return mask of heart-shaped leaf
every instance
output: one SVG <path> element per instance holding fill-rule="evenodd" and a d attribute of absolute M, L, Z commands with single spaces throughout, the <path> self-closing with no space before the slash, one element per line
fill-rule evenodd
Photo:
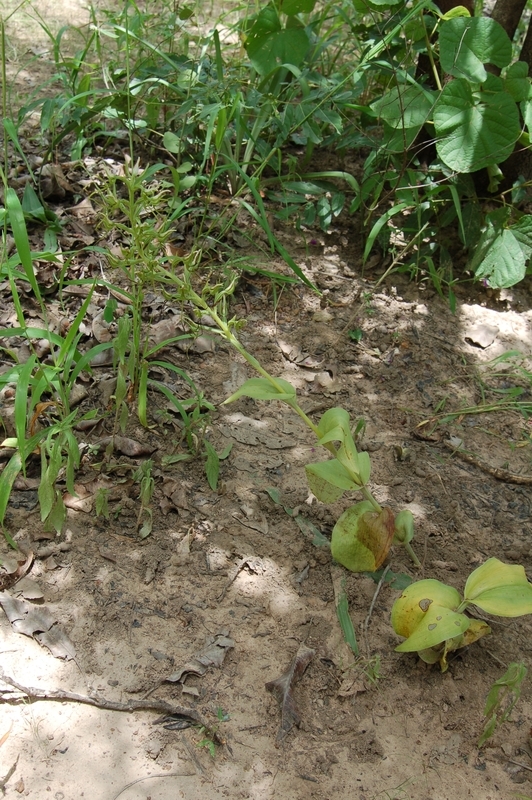
<path fill-rule="evenodd" d="M 517 105 L 510 95 L 505 91 L 476 92 L 470 83 L 463 79 L 456 79 L 445 86 L 435 106 L 434 113 L 434 125 L 437 138 L 436 145 L 438 154 L 447 166 L 459 172 L 472 172 L 487 166 L 501 163 L 509 157 L 521 132 Z"/>
<path fill-rule="evenodd" d="M 445 72 L 458 78 L 464 78 L 473 83 L 483 83 L 488 76 L 484 66 L 487 62 L 501 68 L 506 66 L 510 63 L 512 54 L 512 47 L 510 39 L 500 24 L 488 17 L 459 17 L 445 21 L 441 26 L 439 40 L 441 66 Z"/>

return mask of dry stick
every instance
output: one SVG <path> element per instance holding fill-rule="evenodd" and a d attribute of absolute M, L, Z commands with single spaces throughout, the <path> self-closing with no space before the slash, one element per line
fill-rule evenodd
<path fill-rule="evenodd" d="M 520 485 L 532 485 L 532 476 L 515 474 L 505 469 L 492 467 L 464 450 L 457 448 L 450 442 L 443 439 L 441 443 L 448 449 L 451 450 L 453 455 L 456 455 L 465 461 L 477 467 L 497 480 L 504 482 Z"/>
<path fill-rule="evenodd" d="M 367 656 L 369 659 L 369 647 L 368 642 L 367 635 L 370 619 L 372 615 L 378 595 L 384 583 L 387 574 L 390 568 L 389 564 L 384 570 L 378 583 L 366 618 L 364 624 L 363 628 L 366 648 Z"/>
<path fill-rule="evenodd" d="M 0 790 L 3 797 L 5 794 L 5 788 L 7 783 L 11 777 L 14 773 L 18 763 L 19 757 L 18 754 L 16 760 L 3 779 L 0 780 Z"/>
<path fill-rule="evenodd" d="M 524 769 L 532 772 L 532 767 L 526 765 L 519 762 L 515 761 L 511 759 L 508 759 L 508 762 L 518 766 Z"/>
<path fill-rule="evenodd" d="M 161 700 L 131 700 L 126 703 L 111 701 L 101 697 L 93 697 L 61 690 L 44 690 L 22 685 L 6 674 L 0 666 L 0 680 L 18 690 L 31 699 L 63 701 L 76 702 L 93 706 L 103 709 L 130 713 L 139 710 L 155 710 L 167 714 L 187 717 L 210 731 L 210 726 L 204 721 L 199 713 L 194 709 L 182 706 L 176 706 Z M 17 702 L 13 699 L 8 700 L 0 696 L 0 702 Z"/>

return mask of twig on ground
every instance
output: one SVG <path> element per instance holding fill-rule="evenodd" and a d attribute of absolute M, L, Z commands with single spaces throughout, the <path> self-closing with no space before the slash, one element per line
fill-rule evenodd
<path fill-rule="evenodd" d="M 102 697 L 94 697 L 61 690 L 46 690 L 22 685 L 6 674 L 0 669 L 0 680 L 16 689 L 30 699 L 78 702 L 103 709 L 130 713 L 139 710 L 155 710 L 166 714 L 182 716 L 190 719 L 207 730 L 210 730 L 210 726 L 195 709 L 182 706 L 176 706 L 161 700 L 131 700 L 126 703 L 108 700 Z M 0 689 L 0 702 L 7 702 L 11 703 L 20 702 L 20 698 L 4 698 Z"/>
<path fill-rule="evenodd" d="M 18 755 L 12 767 L 8 771 L 5 777 L 0 780 L 0 790 L 3 797 L 5 794 L 5 788 L 7 783 L 14 773 L 18 763 L 19 757 Z"/>

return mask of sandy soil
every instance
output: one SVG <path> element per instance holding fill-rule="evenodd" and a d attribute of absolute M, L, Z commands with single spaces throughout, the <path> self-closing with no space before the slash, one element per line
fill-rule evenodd
<path fill-rule="evenodd" d="M 76 658 L 64 661 L 13 629 L 3 613 L 0 617 L 0 667 L 22 686 L 94 696 L 121 703 L 150 698 L 188 708 L 208 726 L 170 730 L 157 723 L 158 710 L 114 711 L 66 701 L 28 700 L 5 684 L 0 728 L 1 780 L 16 766 L 5 784 L 6 797 L 112 800 L 214 800 L 218 798 L 353 800 L 494 800 L 532 794 L 530 736 L 532 698 L 528 679 L 513 714 L 481 751 L 477 746 L 487 692 L 511 661 L 530 662 L 531 619 L 491 620 L 492 635 L 453 656 L 447 674 L 394 650 L 399 641 L 389 624 L 390 608 L 400 592 L 388 582 L 379 589 L 371 577 L 349 574 L 332 563 L 328 548 L 315 545 L 305 519 L 327 536 L 349 498 L 327 507 L 308 497 L 303 465 L 319 457 L 311 434 L 287 409 L 245 399 L 227 407 L 218 405 L 251 374 L 243 362 L 223 344 L 208 353 L 187 355 L 177 350 L 167 356 L 187 370 L 216 408 L 207 436 L 219 451 L 232 442 L 231 455 L 223 462 L 219 492 L 210 491 L 200 462 L 183 462 L 164 468 L 161 459 L 175 451 L 176 428 L 161 423 L 148 432 L 131 422 L 127 435 L 155 449 L 154 529 L 145 541 L 137 538 L 138 490 L 125 479 L 110 504 L 111 520 L 96 517 L 93 500 L 70 510 L 62 537 L 45 543 L 37 509 L 38 464 L 28 472 L 28 487 L 14 492 L 5 522 L 21 547 L 40 553 L 30 574 L 43 591 L 43 602 L 75 646 Z M 323 292 L 323 300 L 302 287 L 284 291 L 275 310 L 268 284 L 256 278 L 241 281 L 231 311 L 248 320 L 241 340 L 269 371 L 296 384 L 305 408 L 315 420 L 325 409 L 339 404 L 367 422 L 361 443 L 372 456 L 372 488 L 379 502 L 412 510 L 418 527 L 414 545 L 424 566 L 417 572 L 403 551 L 395 548 L 389 560 L 393 573 L 436 578 L 462 589 L 468 573 L 491 555 L 531 570 L 531 486 L 514 478 L 532 475 L 530 425 L 518 411 L 451 414 L 501 396 L 493 392 L 516 384 L 515 375 L 497 376 L 485 364 L 514 348 L 532 359 L 532 317 L 529 279 L 514 291 L 490 298 L 481 287 L 459 290 L 456 315 L 425 285 L 415 286 L 396 275 L 374 291 L 375 273 L 360 277 L 359 237 L 347 218 L 327 236 L 317 233 L 306 249 L 289 228 L 277 233 Z M 302 644 L 316 652 L 294 690 L 302 721 L 279 743 L 280 708 L 264 685 L 284 672 Z M 336 615 L 335 592 L 343 579 L 363 659 L 355 661 L 343 639 Z M 218 647 L 219 666 L 208 664 L 203 675 L 193 661 L 208 645 Z M 101 367 L 90 384 L 85 406 L 97 405 L 106 370 Z M 94 479 L 96 458 L 85 457 L 77 481 L 87 485 Z M 445 446 L 448 435 L 457 437 L 471 456 L 468 461 Z M 110 431 L 110 420 L 83 438 L 90 444 Z M 151 298 L 162 320 L 168 311 L 162 298 Z M 11 314 L 4 289 L 1 327 Z M 68 316 L 80 301 L 73 297 L 61 310 Z M 134 466 L 144 459 L 123 457 L 120 463 Z M 357 328 L 364 334 L 357 344 L 348 335 Z M 162 399 L 153 395 L 152 416 Z M 2 543 L 0 559 L 10 553 Z M 267 491 L 277 490 L 280 504 Z"/>

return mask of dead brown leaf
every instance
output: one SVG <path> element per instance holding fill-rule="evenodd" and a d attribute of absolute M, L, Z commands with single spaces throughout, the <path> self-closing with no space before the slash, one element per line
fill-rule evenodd
<path fill-rule="evenodd" d="M 207 637 L 205 647 L 200 651 L 194 655 L 192 659 L 181 668 L 166 678 L 164 682 L 181 682 L 186 674 L 194 674 L 202 677 L 210 667 L 221 667 L 228 649 L 234 647 L 234 641 L 228 637 L 226 632 L 221 632 L 219 635 Z"/>
<path fill-rule="evenodd" d="M 265 688 L 274 695 L 279 704 L 281 711 L 281 725 L 276 739 L 278 743 L 283 740 L 294 725 L 299 726 L 302 719 L 293 695 L 293 687 L 302 677 L 308 665 L 314 656 L 316 652 L 302 644 L 287 670 L 278 678 L 265 684 Z"/>
<path fill-rule="evenodd" d="M 0 591 L 4 591 L 13 586 L 25 576 L 30 570 L 32 566 L 34 558 L 33 551 L 26 555 L 19 553 L 11 557 L 3 557 L 0 567 Z"/>
<path fill-rule="evenodd" d="M 158 448 L 142 443 L 127 437 L 117 435 L 105 437 L 96 443 L 101 447 L 106 447 L 112 443 L 114 450 L 130 457 L 137 457 L 150 455 Z"/>
<path fill-rule="evenodd" d="M 0 594 L 0 603 L 13 629 L 17 632 L 29 636 L 48 648 L 55 657 L 70 660 L 75 658 L 75 649 L 73 644 L 52 615 L 45 607 L 37 607 L 25 601 L 15 599 L 5 592 Z"/>

